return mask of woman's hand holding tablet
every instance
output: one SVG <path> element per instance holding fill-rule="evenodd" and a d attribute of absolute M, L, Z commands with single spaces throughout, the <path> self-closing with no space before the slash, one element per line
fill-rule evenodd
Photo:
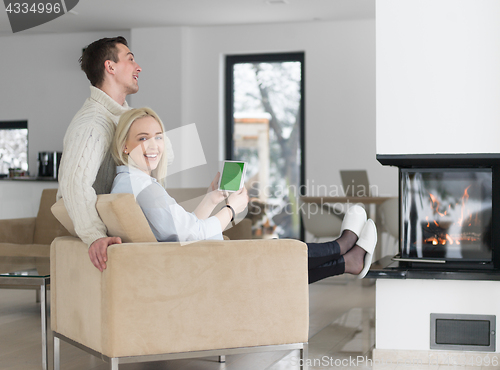
<path fill-rule="evenodd" d="M 235 192 L 239 190 L 243 187 L 245 178 L 247 163 L 242 161 L 224 161 L 222 172 L 220 177 L 218 189 L 222 191 L 231 192 Z"/>

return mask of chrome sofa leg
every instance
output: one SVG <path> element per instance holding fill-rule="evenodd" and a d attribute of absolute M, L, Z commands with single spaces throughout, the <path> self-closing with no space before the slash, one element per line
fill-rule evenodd
<path fill-rule="evenodd" d="M 308 356 L 308 343 L 304 343 L 304 345 L 302 349 L 300 349 L 300 370 L 308 370 L 308 366 L 307 362 Z"/>
<path fill-rule="evenodd" d="M 48 323 L 47 316 L 49 299 L 48 294 L 47 283 L 45 279 L 40 288 L 41 312 L 42 351 L 42 361 L 44 370 L 48 370 L 49 365 L 48 348 Z"/>
<path fill-rule="evenodd" d="M 119 365 L 118 358 L 111 358 L 110 361 L 110 370 L 117 370 L 119 369 Z"/>
<path fill-rule="evenodd" d="M 219 355 L 219 363 L 225 363 L 226 361 L 225 357 L 226 357 L 225 355 L 221 355 L 220 357 Z"/>
<path fill-rule="evenodd" d="M 54 370 L 60 370 L 60 340 L 58 337 L 54 336 L 53 340 L 54 348 L 53 346 L 53 351 L 54 359 L 53 357 L 54 365 Z"/>

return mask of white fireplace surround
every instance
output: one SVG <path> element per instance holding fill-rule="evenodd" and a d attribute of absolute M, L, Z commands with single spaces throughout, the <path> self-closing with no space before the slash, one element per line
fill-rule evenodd
<path fill-rule="evenodd" d="M 500 0 L 376 0 L 376 146 L 378 155 L 500 153 L 500 47 Z M 435 364 L 437 351 L 430 351 L 430 313 L 452 313 L 493 315 L 500 316 L 500 296 L 496 293 L 500 287 L 500 282 L 494 281 L 378 279 L 376 290 L 376 347 L 373 360 L 423 359 L 423 363 Z M 498 340 L 494 355 L 499 353 Z"/>
<path fill-rule="evenodd" d="M 377 154 L 485 153 L 498 153 L 500 149 L 500 67 L 500 0 L 376 0 L 376 120 Z"/>
<path fill-rule="evenodd" d="M 430 351 L 430 313 L 449 314 L 463 314 L 496 315 L 499 319 L 500 295 L 496 294 L 500 288 L 500 282 L 496 281 L 433 280 L 415 279 L 378 279 L 376 283 L 376 349 L 387 355 L 392 350 L 394 354 L 403 351 Z M 496 353 L 500 353 L 497 340 Z"/>

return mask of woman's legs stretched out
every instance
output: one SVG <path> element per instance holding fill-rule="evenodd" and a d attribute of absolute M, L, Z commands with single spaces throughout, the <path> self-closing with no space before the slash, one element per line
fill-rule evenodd
<path fill-rule="evenodd" d="M 360 247 L 354 244 L 358 238 L 351 230 L 345 230 L 340 238 L 333 241 L 322 243 L 308 243 L 308 256 L 309 284 L 328 277 L 339 275 L 346 273 L 354 274 L 356 275 L 360 273 L 363 267 L 363 259 L 366 252 Z M 353 241 L 342 248 L 343 243 L 339 242 L 342 238 Z"/>
<path fill-rule="evenodd" d="M 308 243 L 308 256 L 309 284 L 328 277 L 348 273 L 364 277 L 369 267 L 367 264 L 371 264 L 371 258 L 376 242 L 376 229 L 372 220 L 366 221 L 366 213 L 362 207 L 356 206 L 350 208 L 345 217 L 342 226 L 341 236 L 336 240 L 324 243 Z"/>
<path fill-rule="evenodd" d="M 344 230 L 341 237 L 333 241 L 322 243 L 307 243 L 308 247 L 308 263 L 309 269 L 317 267 L 327 262 L 341 258 L 345 254 L 354 246 L 358 238 L 356 234 L 349 230 Z"/>

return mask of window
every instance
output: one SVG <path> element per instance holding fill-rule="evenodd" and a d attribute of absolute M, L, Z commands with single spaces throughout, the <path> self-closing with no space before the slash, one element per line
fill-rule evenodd
<path fill-rule="evenodd" d="M 252 218 L 254 237 L 264 237 L 275 234 L 282 238 L 302 238 L 303 234 L 299 213 L 297 212 L 299 192 L 305 180 L 304 157 L 304 53 L 239 55 L 226 57 L 226 159 L 243 160 L 248 163 L 246 183 L 251 199 L 248 217 Z"/>
<path fill-rule="evenodd" d="M 6 174 L 9 172 L 9 168 L 14 168 L 26 171 L 28 170 L 28 126 L 27 121 L 0 121 L 0 174 Z"/>

